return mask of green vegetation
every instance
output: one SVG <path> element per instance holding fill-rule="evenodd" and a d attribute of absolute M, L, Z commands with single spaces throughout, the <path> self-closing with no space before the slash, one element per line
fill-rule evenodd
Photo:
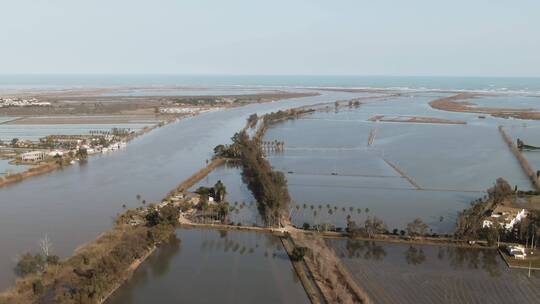
<path fill-rule="evenodd" d="M 223 202 L 225 201 L 225 197 L 227 193 L 225 185 L 219 179 L 213 187 L 199 187 L 195 192 L 202 196 L 205 196 L 206 198 L 210 197 L 214 198 L 216 202 Z"/>
<path fill-rule="evenodd" d="M 290 201 L 285 175 L 281 172 L 273 171 L 270 164 L 264 157 L 259 145 L 254 140 L 250 140 L 246 132 L 242 132 L 236 137 L 237 141 L 236 144 L 240 147 L 240 151 L 242 168 L 242 176 L 258 203 L 258 209 L 267 224 L 281 226 L 282 219 L 285 218 L 288 211 L 287 207 Z"/>

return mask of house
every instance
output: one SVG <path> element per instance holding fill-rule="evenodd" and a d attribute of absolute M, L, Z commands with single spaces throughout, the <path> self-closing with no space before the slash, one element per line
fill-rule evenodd
<path fill-rule="evenodd" d="M 489 217 L 483 220 L 483 228 L 488 228 L 497 225 L 502 228 L 509 230 L 513 228 L 515 224 L 519 222 L 527 216 L 527 212 L 524 208 L 520 208 L 504 206 L 500 205 L 493 209 Z"/>
<path fill-rule="evenodd" d="M 53 157 L 62 157 L 64 153 L 63 151 L 57 150 L 53 150 L 48 153 L 48 156 Z"/>
<path fill-rule="evenodd" d="M 24 161 L 32 162 L 41 161 L 45 159 L 46 153 L 42 151 L 33 151 L 29 152 L 23 153 L 21 155 L 21 160 Z"/>

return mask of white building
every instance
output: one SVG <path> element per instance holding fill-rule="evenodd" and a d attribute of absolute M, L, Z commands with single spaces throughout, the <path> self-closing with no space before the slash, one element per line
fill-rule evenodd
<path fill-rule="evenodd" d="M 520 221 L 527 216 L 527 212 L 524 208 L 519 208 L 503 206 L 497 206 L 492 212 L 490 216 L 483 221 L 483 228 L 487 228 L 492 227 L 496 224 L 500 227 L 505 229 L 510 230 Z"/>
<path fill-rule="evenodd" d="M 30 152 L 22 153 L 21 156 L 21 160 L 23 161 L 27 161 L 32 162 L 41 161 L 45 159 L 46 153 L 42 151 L 32 151 Z"/>
<path fill-rule="evenodd" d="M 59 150 L 54 150 L 50 152 L 49 151 L 48 156 L 52 157 L 61 156 L 59 157 L 63 156 L 64 152 Z"/>

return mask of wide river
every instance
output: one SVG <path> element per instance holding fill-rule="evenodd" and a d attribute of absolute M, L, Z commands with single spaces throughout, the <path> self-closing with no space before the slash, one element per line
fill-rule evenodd
<path fill-rule="evenodd" d="M 143 199 L 149 202 L 160 200 L 170 189 L 202 167 L 216 145 L 229 142 L 231 136 L 243 127 L 246 119 L 252 113 L 261 114 L 287 108 L 358 96 L 350 93 L 322 92 L 319 96 L 300 98 L 253 105 L 204 114 L 177 122 L 158 129 L 131 142 L 125 150 L 105 155 L 91 157 L 86 165 L 76 165 L 41 176 L 32 178 L 0 190 L 0 290 L 14 284 L 15 275 L 13 270 L 18 255 L 26 251 L 37 251 L 39 239 L 47 234 L 52 241 L 55 253 L 64 256 L 71 254 L 77 247 L 93 239 L 102 232 L 111 227 L 113 217 L 122 210 L 122 204 L 132 207 L 139 206 Z M 136 199 L 137 194 L 141 195 L 141 200 Z"/>

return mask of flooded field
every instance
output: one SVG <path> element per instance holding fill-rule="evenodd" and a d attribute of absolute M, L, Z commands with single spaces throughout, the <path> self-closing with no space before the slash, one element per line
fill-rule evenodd
<path fill-rule="evenodd" d="M 310 303 L 305 292 L 292 267 L 288 257 L 278 238 L 265 234 L 248 232 L 205 230 L 180 230 L 177 231 L 177 239 L 157 249 L 151 257 L 137 269 L 132 279 L 118 290 L 106 304 L 117 304 L 153 303 L 159 298 L 159 303 L 303 303 Z"/>
<path fill-rule="evenodd" d="M 495 250 L 483 250 L 464 248 L 362 241 L 336 240 L 326 240 L 335 250 L 357 282 L 369 295 L 375 303 L 540 303 L 540 272 L 534 270 L 529 278 L 526 271 L 510 270 Z"/>
<path fill-rule="evenodd" d="M 241 175 L 242 169 L 239 167 L 230 165 L 226 165 L 218 168 L 213 171 L 205 178 L 192 187 L 190 190 L 194 191 L 201 186 L 206 187 L 213 187 L 219 180 L 225 185 L 227 193 L 225 199 L 229 204 L 229 213 L 227 217 L 229 222 L 236 224 L 247 225 L 251 226 L 264 224 L 257 209 L 256 201 L 251 192 L 243 181 Z"/>
<path fill-rule="evenodd" d="M 28 166 L 20 165 L 13 165 L 9 164 L 10 160 L 11 159 L 0 159 L 0 176 L 1 176 L 8 173 L 16 173 L 24 171 L 28 169 Z"/>
<path fill-rule="evenodd" d="M 205 160 L 211 158 L 213 148 L 219 144 L 229 143 L 232 135 L 243 127 L 248 116 L 255 112 L 262 114 L 288 108 L 352 97 L 356 95 L 345 93 L 324 93 L 320 96 L 290 99 L 271 103 L 257 104 L 226 110 L 206 113 L 170 124 L 135 139 L 126 148 L 113 153 L 97 155 L 89 158 L 86 164 L 70 166 L 47 174 L 27 179 L 23 182 L 0 189 L 0 245 L 0 288 L 5 288 L 14 283 L 15 275 L 13 269 L 20 254 L 27 251 L 35 252 L 39 250 L 38 241 L 47 233 L 53 244 L 54 253 L 64 257 L 71 254 L 75 248 L 93 239 L 102 232 L 111 227 L 112 217 L 123 210 L 123 203 L 128 208 L 142 206 L 141 201 L 157 202 L 180 182 L 193 174 L 205 165 Z M 137 194 L 141 194 L 141 200 L 136 199 Z"/>
<path fill-rule="evenodd" d="M 278 153 L 269 153 L 268 157 L 274 168 L 287 174 L 289 189 L 296 205 L 293 210 L 293 220 L 296 225 L 329 223 L 344 228 L 348 217 L 356 221 L 364 221 L 367 216 L 381 217 L 387 224 L 389 229 L 401 229 L 416 217 L 420 217 L 429 224 L 432 232 L 449 234 L 453 231 L 457 212 L 467 207 L 471 201 L 485 195 L 485 191 L 499 176 L 507 179 L 511 184 L 527 190 L 532 187 L 503 140 L 497 128 L 499 124 L 510 125 L 516 121 L 496 118 L 481 119 L 476 114 L 447 112 L 431 109 L 428 101 L 447 95 L 436 95 L 432 93 L 407 95 L 368 102 L 357 107 L 341 107 L 307 116 L 275 125 L 266 132 L 265 141 L 285 141 L 285 151 Z M 413 115 L 449 119 L 460 119 L 468 124 L 462 125 L 423 123 L 381 122 L 369 121 L 375 115 Z"/>

